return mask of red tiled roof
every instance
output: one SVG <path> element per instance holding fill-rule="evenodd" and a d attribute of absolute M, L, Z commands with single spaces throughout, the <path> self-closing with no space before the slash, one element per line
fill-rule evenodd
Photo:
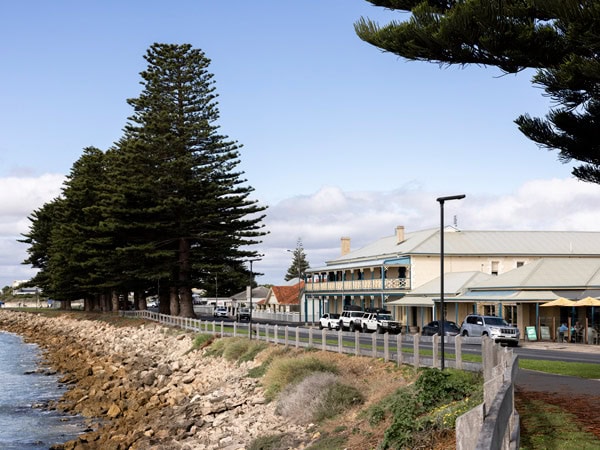
<path fill-rule="evenodd" d="M 300 288 L 305 286 L 302 280 L 301 282 L 293 286 L 272 286 L 272 290 L 278 304 L 283 305 L 299 305 L 299 300 Z"/>

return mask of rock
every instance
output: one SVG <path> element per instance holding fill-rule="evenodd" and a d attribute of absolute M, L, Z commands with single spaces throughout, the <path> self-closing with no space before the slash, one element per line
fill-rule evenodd
<path fill-rule="evenodd" d="M 175 336 L 160 325 L 148 322 L 142 327 L 119 327 L 93 320 L 75 320 L 65 316 L 47 317 L 12 311 L 0 310 L 0 329 L 16 332 L 44 348 L 48 369 L 62 374 L 61 381 L 70 387 L 61 400 L 52 405 L 57 409 L 81 414 L 92 419 L 103 419 L 76 439 L 62 445 L 61 449 L 124 448 L 135 450 L 155 449 L 236 450 L 246 449 L 255 437 L 281 430 L 294 434 L 300 441 L 309 442 L 312 434 L 301 427 L 292 425 L 275 414 L 275 402 L 267 403 L 259 380 L 247 378 L 248 370 L 258 363 L 250 362 L 239 364 L 219 358 L 206 357 L 200 352 L 188 352 L 192 345 L 192 336 L 183 332 Z"/>
<path fill-rule="evenodd" d="M 122 412 L 118 405 L 114 404 L 112 404 L 109 409 L 107 413 L 107 416 L 112 419 L 113 419 L 119 416 Z"/>

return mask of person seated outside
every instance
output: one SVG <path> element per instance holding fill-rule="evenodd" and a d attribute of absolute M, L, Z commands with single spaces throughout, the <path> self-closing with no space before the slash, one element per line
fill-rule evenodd
<path fill-rule="evenodd" d="M 574 336 L 574 341 L 577 342 L 582 342 L 583 340 L 583 327 L 580 323 L 579 321 L 576 321 L 574 328 L 575 331 Z"/>
<path fill-rule="evenodd" d="M 565 336 L 568 331 L 568 328 L 566 323 L 562 323 L 560 327 L 558 329 L 558 339 L 560 343 L 565 342 L 566 338 L 566 336 Z"/>

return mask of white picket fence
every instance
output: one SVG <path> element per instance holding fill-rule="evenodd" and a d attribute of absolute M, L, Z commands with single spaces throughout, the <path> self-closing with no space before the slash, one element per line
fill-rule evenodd
<path fill-rule="evenodd" d="M 306 332 L 301 336 L 301 326 L 271 324 L 206 321 L 196 319 L 166 315 L 145 310 L 137 311 L 119 311 L 122 316 L 142 318 L 200 333 L 218 334 L 222 336 L 242 336 L 279 345 L 319 349 L 327 351 L 377 358 L 418 367 L 441 367 L 441 356 L 439 350 L 440 336 L 423 336 L 416 334 L 381 335 L 339 331 L 325 329 L 303 328 Z M 511 349 L 504 348 L 487 338 L 482 339 L 482 363 L 463 360 L 462 343 L 480 342 L 479 338 L 457 337 L 445 338 L 445 342 L 454 341 L 454 357 L 450 358 L 446 347 L 445 367 L 471 371 L 484 371 L 484 402 L 458 418 L 456 426 L 457 450 L 509 450 L 518 449 L 520 433 L 518 414 L 514 408 L 514 382 L 519 361 Z M 371 336 L 370 344 L 364 343 L 364 336 Z M 428 350 L 423 354 L 421 346 Z M 377 337 L 382 337 L 382 344 Z"/>

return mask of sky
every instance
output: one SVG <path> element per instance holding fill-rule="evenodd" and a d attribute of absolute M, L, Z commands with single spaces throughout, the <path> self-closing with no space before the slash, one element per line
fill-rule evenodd
<path fill-rule="evenodd" d="M 23 263 L 27 256 L 27 245 L 17 242 L 30 228 L 29 214 L 59 195 L 66 175 L 88 145 L 107 151 L 120 137 L 132 111 L 126 100 L 141 94 L 140 73 L 147 67 L 143 56 L 153 43 L 188 43 L 206 53 L 218 96 L 220 132 L 241 144 L 239 168 L 260 205 L 268 206 L 264 223 L 267 234 L 256 250 L 264 257 L 252 265 L 259 284 L 282 284 L 299 239 L 311 267 L 317 268 L 340 255 L 340 237 L 350 237 L 352 251 L 394 232 L 395 226 L 404 225 L 407 232 L 440 226 L 438 196 L 465 194 L 465 199 L 445 203 L 445 222 L 466 230 L 600 230 L 600 186 L 575 180 L 571 175 L 572 165 L 559 162 L 556 152 L 541 149 L 519 132 L 513 121 L 522 113 L 542 118 L 553 104 L 531 81 L 532 71 L 504 76 L 497 68 L 441 66 L 433 63 L 407 61 L 361 41 L 354 32 L 354 23 L 364 16 L 383 24 L 408 19 L 408 15 L 371 6 L 366 0 L 304 0 L 300 2 L 230 0 L 58 1 L 27 0 L 3 3 L 0 24 L 3 68 L 0 78 L 0 287 L 31 278 L 36 271 Z"/>

